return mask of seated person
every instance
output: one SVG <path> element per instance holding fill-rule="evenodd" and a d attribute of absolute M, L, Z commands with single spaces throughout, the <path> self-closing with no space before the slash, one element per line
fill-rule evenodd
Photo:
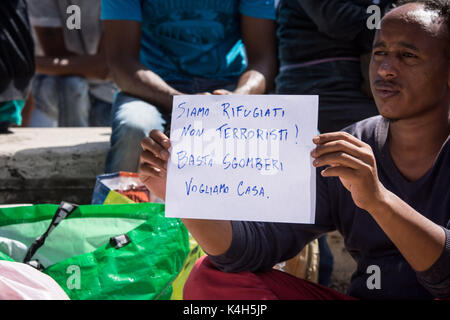
<path fill-rule="evenodd" d="M 35 107 L 33 111 L 30 126 L 35 127 L 69 127 L 110 126 L 112 102 L 117 89 L 113 82 L 109 80 L 110 74 L 107 64 L 103 34 L 100 17 L 100 0 L 55 1 L 51 0 L 28 0 L 29 6 L 30 19 L 35 31 L 37 47 L 36 66 L 37 74 L 33 82 L 33 95 Z M 71 5 L 77 5 L 80 11 L 74 11 L 73 15 L 79 14 L 80 28 L 70 29 L 68 25 L 75 17 L 67 13 L 67 8 Z"/>
<path fill-rule="evenodd" d="M 262 94 L 271 90 L 276 71 L 275 14 L 274 0 L 254 0 L 190 1 L 188 7 L 184 1 L 145 0 L 102 0 L 102 15 L 107 43 L 108 60 L 112 70 L 114 79 L 121 91 L 114 100 L 111 146 L 107 156 L 105 172 L 110 173 L 120 171 L 137 172 L 141 150 L 140 142 L 153 129 L 163 130 L 168 128 L 172 105 L 172 96 L 182 94 Z"/>
<path fill-rule="evenodd" d="M 280 67 L 276 80 L 276 94 L 319 94 L 319 119 L 318 128 L 321 133 L 337 131 L 353 123 L 378 114 L 373 98 L 362 91 L 363 76 L 360 57 L 364 57 L 366 53 L 370 52 L 375 31 L 367 28 L 367 21 L 370 16 L 366 9 L 374 2 L 367 0 L 304 0 L 300 1 L 280 0 L 277 10 L 277 38 L 279 39 L 278 52 Z M 381 12 L 392 3 L 392 0 L 383 0 L 378 3 Z M 363 64 L 364 71 L 367 66 Z"/>
<path fill-rule="evenodd" d="M 21 114 L 30 91 L 31 81 L 35 71 L 34 58 L 34 45 L 27 13 L 27 3 L 23 0 L 14 0 L 0 2 L 0 37 L 1 41 L 0 50 L 0 133 L 9 133 L 8 129 L 13 125 L 21 125 L 22 119 Z"/>
<path fill-rule="evenodd" d="M 184 287 L 184 298 L 189 299 L 425 299 L 450 298 L 450 125 L 449 121 L 450 75 L 450 26 L 448 1 L 424 0 L 413 0 L 390 11 L 381 21 L 381 29 L 376 32 L 370 65 L 370 84 L 380 115 L 358 122 L 341 132 L 323 133 L 313 138 L 316 148 L 311 152 L 317 172 L 316 223 L 312 225 L 213 220 L 183 219 L 184 224 L 208 255 L 197 262 Z M 346 295 L 326 287 L 271 269 L 275 264 L 296 255 L 305 244 L 325 233 L 336 229 L 343 235 L 347 249 L 358 264 Z M 162 132 L 154 131 L 141 142 L 144 150 L 141 156 L 140 177 L 149 189 L 161 197 L 165 198 L 166 166 L 170 141 Z"/>
<path fill-rule="evenodd" d="M 280 0 L 277 9 L 277 22 L 278 54 L 280 61 L 280 69 L 276 79 L 276 94 L 319 94 L 319 120 L 318 127 L 321 133 L 336 131 L 356 122 L 378 114 L 374 101 L 365 91 L 365 78 L 368 64 L 365 58 L 370 51 L 375 31 L 368 29 L 367 22 L 370 16 L 366 8 L 373 3 L 367 0 L 306 0 L 300 1 Z M 331 278 L 333 266 L 333 257 L 326 241 L 326 236 L 318 238 L 320 253 L 319 283 L 328 286 L 331 282 Z M 392 0 L 377 1 L 381 12 L 391 4 Z"/>
<path fill-rule="evenodd" d="M 321 133 L 336 131 L 356 122 L 378 114 L 374 101 L 363 90 L 365 82 L 363 77 L 362 68 L 367 69 L 364 57 L 370 52 L 375 31 L 367 28 L 367 21 L 370 16 L 367 12 L 367 7 L 372 4 L 372 0 L 306 0 L 300 1 L 280 0 L 277 9 L 277 24 L 278 54 L 280 61 L 280 68 L 276 80 L 276 94 L 319 94 L 319 116 L 318 127 Z M 319 284 L 330 285 L 333 266 L 333 257 L 326 241 L 326 236 L 318 238 L 320 253 Z M 383 9 L 390 4 L 392 0 L 384 0 L 377 4 Z"/>

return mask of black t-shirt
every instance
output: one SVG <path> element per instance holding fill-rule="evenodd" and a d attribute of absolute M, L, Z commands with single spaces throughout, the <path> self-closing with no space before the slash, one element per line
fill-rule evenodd
<path fill-rule="evenodd" d="M 34 45 L 27 13 L 27 5 L 25 0 L 4 0 L 0 2 L 0 102 L 16 100 L 25 100 L 28 94 L 31 80 L 34 74 L 35 69 L 34 54 Z"/>
<path fill-rule="evenodd" d="M 316 214 L 316 221 L 315 225 L 278 223 L 243 222 L 232 221 L 233 237 L 231 246 L 227 252 L 220 256 L 211 256 L 211 260 L 223 271 L 239 271 L 243 270 L 256 271 L 268 270 L 277 263 L 293 257 L 310 241 L 329 231 L 337 230 L 343 235 L 346 248 L 357 263 L 357 269 L 352 277 L 348 295 L 364 299 L 379 299 L 450 297 L 450 138 L 445 142 L 434 165 L 423 177 L 413 182 L 406 180 L 396 167 L 389 153 L 388 140 L 389 122 L 380 116 L 376 116 L 357 123 L 344 130 L 348 132 L 372 147 L 376 159 L 379 178 L 382 184 L 421 214 L 443 228 L 446 234 L 446 246 L 440 258 L 425 272 L 415 272 L 369 213 L 354 205 L 350 192 L 346 190 L 338 178 L 323 178 L 317 171 Z M 367 285 L 367 281 L 372 274 L 368 268 L 374 265 L 380 268 L 381 289 L 370 289 Z"/>
<path fill-rule="evenodd" d="M 277 35 L 279 42 L 279 55 L 281 66 L 334 57 L 358 57 L 363 54 L 371 51 L 372 43 L 375 32 L 367 27 L 367 21 L 373 12 L 367 13 L 367 8 L 374 4 L 374 0 L 280 0 L 277 10 L 277 20 L 278 24 Z M 391 4 L 393 0 L 381 0 L 379 4 L 380 16 Z"/>

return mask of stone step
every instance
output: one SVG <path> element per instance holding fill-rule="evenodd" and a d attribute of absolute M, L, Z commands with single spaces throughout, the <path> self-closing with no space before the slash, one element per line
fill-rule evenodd
<path fill-rule="evenodd" d="M 333 271 L 331 279 L 331 283 L 330 287 L 340 292 L 345 294 L 349 286 L 352 274 L 356 271 L 356 263 L 348 252 L 345 247 L 344 240 L 341 234 L 337 230 L 327 234 L 327 241 L 331 251 L 333 255 L 334 262 Z"/>
<path fill-rule="evenodd" d="M 96 176 L 103 173 L 106 154 L 109 147 L 109 140 L 111 132 L 111 128 L 11 128 L 12 134 L 0 134 L 0 204 L 25 203 L 58 203 L 62 201 L 67 201 L 82 204 L 90 203 Z"/>

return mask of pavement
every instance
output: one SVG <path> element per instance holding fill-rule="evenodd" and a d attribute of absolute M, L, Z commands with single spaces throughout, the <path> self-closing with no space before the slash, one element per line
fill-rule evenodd
<path fill-rule="evenodd" d="M 340 292 L 345 294 L 348 288 L 352 274 L 356 269 L 356 263 L 345 248 L 344 244 L 344 240 L 342 236 L 339 232 L 335 231 L 327 234 L 327 241 L 334 258 L 334 266 L 331 281 L 330 287 Z"/>

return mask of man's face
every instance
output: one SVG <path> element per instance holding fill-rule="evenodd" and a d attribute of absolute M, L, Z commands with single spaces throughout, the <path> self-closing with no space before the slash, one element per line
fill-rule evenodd
<path fill-rule="evenodd" d="M 370 66 L 370 79 L 372 92 L 380 114 L 391 120 L 407 119 L 419 115 L 444 103 L 448 104 L 449 82 L 449 62 L 447 54 L 448 39 L 445 30 L 445 26 L 437 22 L 434 13 L 423 9 L 422 5 L 412 4 L 397 8 L 386 15 L 381 24 L 381 29 L 376 32 Z"/>

